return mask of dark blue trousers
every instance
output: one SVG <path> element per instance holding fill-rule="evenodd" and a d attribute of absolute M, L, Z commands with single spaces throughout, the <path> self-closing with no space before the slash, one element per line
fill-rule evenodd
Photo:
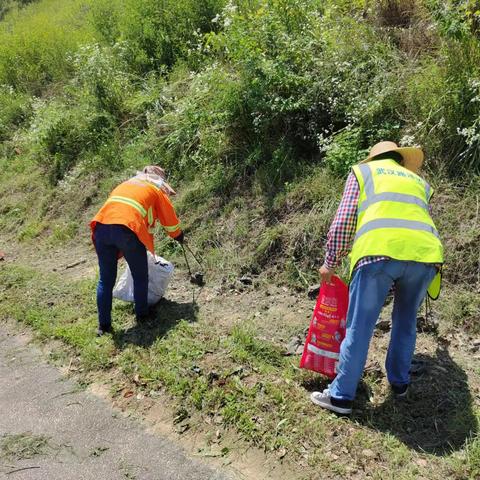
<path fill-rule="evenodd" d="M 122 225 L 97 223 L 95 230 L 94 239 L 99 264 L 100 276 L 97 288 L 97 302 L 99 323 L 99 327 L 109 327 L 111 324 L 112 292 L 116 281 L 118 254 L 122 252 L 130 268 L 134 283 L 134 290 L 135 312 L 137 317 L 148 314 L 147 296 L 148 292 L 148 269 L 146 248 L 133 231 Z"/>

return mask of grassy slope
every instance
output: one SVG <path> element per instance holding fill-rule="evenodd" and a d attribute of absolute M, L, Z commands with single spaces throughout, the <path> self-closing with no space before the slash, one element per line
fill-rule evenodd
<path fill-rule="evenodd" d="M 478 369 L 461 346 L 469 339 L 464 335 L 419 335 L 418 356 L 429 363 L 429 371 L 414 383 L 411 399 L 405 403 L 391 402 L 385 378 L 374 362 L 383 362 L 388 335 L 375 337 L 369 368 L 361 388 L 352 420 L 345 421 L 311 406 L 307 396 L 310 390 L 325 387 L 326 383 L 316 375 L 298 370 L 298 357 L 290 358 L 282 356 L 285 343 L 294 332 L 302 335 L 312 303 L 290 292 L 270 286 L 239 295 L 215 283 L 198 297 L 199 311 L 191 302 L 191 291 L 179 275 L 167 300 L 160 304 L 155 321 L 143 327 L 135 325 L 130 307 L 117 303 L 114 309 L 116 334 L 111 338 L 95 339 L 94 279 L 70 280 L 64 272 L 54 273 L 20 265 L 18 261 L 3 266 L 1 270 L 2 299 L 0 313 L 3 318 L 15 319 L 32 327 L 42 340 L 59 339 L 65 343 L 65 350 L 56 348 L 55 358 L 73 370 L 83 372 L 84 382 L 100 379 L 109 381 L 113 392 L 121 397 L 131 391 L 155 398 L 156 392 L 163 391 L 171 395 L 173 405 L 177 405 L 177 421 L 190 428 L 211 431 L 232 427 L 246 440 L 294 464 L 303 478 L 310 478 L 321 467 L 326 479 L 355 473 L 381 478 L 467 478 L 475 478 L 478 466 L 478 440 L 468 439 L 477 428 L 479 377 Z M 221 444 L 227 456 L 231 444 Z"/>
<path fill-rule="evenodd" d="M 17 320 L 32 327 L 42 340 L 59 339 L 65 343 L 65 356 L 58 350 L 60 363 L 72 358 L 88 382 L 95 378 L 109 379 L 116 396 L 133 389 L 148 396 L 160 389 L 170 394 L 182 423 L 193 429 L 234 428 L 244 439 L 292 463 L 301 474 L 298 478 L 311 478 L 320 467 L 327 478 L 355 474 L 387 479 L 393 470 L 396 478 L 474 478 L 478 469 L 478 441 L 473 436 L 477 430 L 479 379 L 478 360 L 468 353 L 469 337 L 464 327 L 473 334 L 477 331 L 478 296 L 461 285 L 450 284 L 434 309 L 440 320 L 440 336 L 420 335 L 418 353 L 430 363 L 430 371 L 415 384 L 413 400 L 400 406 L 390 402 L 385 377 L 375 367 L 366 375 L 353 420 L 345 422 L 310 407 L 308 391 L 326 386 L 318 376 L 298 370 L 298 357 L 288 359 L 281 354 L 292 335 L 303 336 L 313 304 L 305 298 L 297 273 L 289 275 L 287 263 L 279 259 L 275 249 L 285 252 L 285 259 L 302 238 L 298 226 L 309 222 L 322 238 L 341 190 L 332 198 L 323 185 L 342 184 L 322 172 L 294 186 L 278 208 L 275 226 L 267 227 L 262 219 L 266 208 L 261 197 L 236 198 L 219 213 L 215 211 L 215 202 L 199 205 L 197 211 L 182 212 L 192 240 L 206 255 L 209 288 L 198 298 L 199 309 L 191 303 L 191 292 L 179 274 L 167 302 L 159 306 L 156 323 L 141 328 L 135 325 L 131 308 L 118 303 L 114 307 L 116 334 L 113 339 L 95 339 L 95 274 L 90 267 L 80 278 L 60 268 L 76 259 L 87 258 L 91 268 L 95 260 L 89 244 L 87 222 L 110 185 L 96 186 L 93 179 L 83 185 L 82 194 L 51 199 L 59 214 L 54 223 L 38 228 L 36 211 L 26 207 L 50 196 L 49 188 L 28 171 L 4 176 L 1 185 L 6 215 L 2 214 L 2 249 L 17 259 L 1 265 L 1 318 Z M 436 213 L 453 263 L 464 252 L 465 224 L 457 213 L 460 204 L 471 216 L 468 228 L 478 229 L 475 195 L 461 197 L 440 189 Z M 255 277 L 256 289 L 244 291 L 234 279 L 265 256 L 264 266 Z M 383 363 L 387 335 L 374 340 L 370 364 Z M 182 260 L 169 242 L 161 242 L 160 250 L 182 265 Z M 84 194 L 95 198 L 90 208 L 77 207 Z M 207 239 L 214 239 L 217 231 L 222 233 L 222 246 L 208 246 Z M 300 265 L 307 279 L 314 278 L 314 270 Z M 257 234 L 248 236 L 254 218 Z M 226 442 L 224 454 L 233 446 Z M 246 212 L 246 203 L 255 206 Z"/>
<path fill-rule="evenodd" d="M 446 290 L 433 309 L 440 321 L 440 336 L 420 335 L 418 351 L 431 365 L 430 371 L 415 384 L 413 399 L 404 406 L 391 403 L 383 375 L 374 367 L 367 374 L 352 421 L 341 420 L 311 407 L 307 391 L 324 386 L 322 378 L 297 370 L 298 360 L 281 356 L 285 343 L 295 334 L 303 335 L 313 304 L 303 298 L 306 285 L 315 281 L 327 229 L 341 193 L 342 181 L 322 168 L 311 168 L 279 191 L 266 189 L 269 172 L 212 196 L 207 173 L 182 185 L 178 206 L 190 240 L 205 256 L 210 286 L 199 298 L 199 311 L 191 302 L 190 291 L 178 276 L 178 287 L 158 312 L 158 324 L 136 328 L 130 307 L 115 304 L 115 324 L 119 332 L 111 339 L 95 339 L 94 272 L 89 268 L 79 277 L 59 268 L 80 257 L 94 265 L 86 224 L 112 186 L 142 162 L 140 156 L 116 172 L 96 170 L 75 170 L 55 187 L 49 182 L 49 171 L 38 159 L 39 151 L 29 143 L 29 132 L 20 128 L 2 144 L 0 191 L 0 249 L 7 251 L 7 261 L 0 266 L 0 318 L 17 320 L 31 326 L 43 340 L 61 339 L 66 349 L 57 353 L 61 363 L 71 356 L 89 381 L 96 376 L 110 379 L 117 395 L 134 388 L 147 394 L 163 388 L 178 407 L 178 416 L 195 428 L 233 428 L 240 435 L 279 458 L 290 460 L 303 478 L 313 478 L 320 468 L 326 478 L 350 476 L 381 478 L 475 478 L 480 472 L 480 442 L 478 438 L 479 359 L 468 349 L 479 330 L 479 182 L 474 177 L 468 186 L 431 178 L 437 188 L 434 216 L 447 248 Z M 380 336 L 374 340 L 371 361 L 383 362 L 387 336 Z M 242 293 L 236 280 L 242 273 L 253 274 L 257 288 Z M 158 249 L 181 265 L 181 258 L 170 242 L 162 240 Z"/>

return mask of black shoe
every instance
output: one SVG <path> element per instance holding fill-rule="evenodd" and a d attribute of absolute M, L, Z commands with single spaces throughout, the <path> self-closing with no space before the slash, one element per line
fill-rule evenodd
<path fill-rule="evenodd" d="M 391 387 L 395 397 L 398 398 L 402 398 L 406 397 L 408 391 L 409 385 L 407 384 L 401 385 L 397 385 L 391 384 Z"/>
<path fill-rule="evenodd" d="M 148 312 L 142 315 L 136 315 L 136 320 L 138 324 L 146 323 L 149 321 L 154 319 L 156 313 L 155 306 L 151 306 L 148 308 Z"/>
<path fill-rule="evenodd" d="M 97 332 L 97 336 L 100 337 L 106 334 L 112 334 L 113 332 L 111 325 L 109 326 L 102 326 L 98 327 Z"/>

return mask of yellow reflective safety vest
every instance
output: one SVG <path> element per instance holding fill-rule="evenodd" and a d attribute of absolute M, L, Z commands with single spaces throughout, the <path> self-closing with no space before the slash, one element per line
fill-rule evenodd
<path fill-rule="evenodd" d="M 368 256 L 384 256 L 398 260 L 440 264 L 444 261 L 442 244 L 437 230 L 427 208 L 433 192 L 429 184 L 419 176 L 390 159 L 373 161 L 354 166 L 353 170 L 360 188 L 357 212 L 357 221 L 356 232 L 350 258 L 350 274 L 361 258 Z M 429 293 L 436 298 L 439 292 L 433 291 L 433 286 Z"/>

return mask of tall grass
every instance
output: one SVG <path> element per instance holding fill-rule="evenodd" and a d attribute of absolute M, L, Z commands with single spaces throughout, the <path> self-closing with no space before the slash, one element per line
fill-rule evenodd
<path fill-rule="evenodd" d="M 76 50 L 79 44 L 90 42 L 95 38 L 95 32 L 86 19 L 89 9 L 90 0 L 44 0 L 39 3 L 32 3 L 21 9 L 13 8 L 6 16 L 0 24 L 0 84 L 7 84 L 18 90 L 38 94 L 48 85 L 68 78 L 70 71 L 68 60 L 68 55 Z"/>

